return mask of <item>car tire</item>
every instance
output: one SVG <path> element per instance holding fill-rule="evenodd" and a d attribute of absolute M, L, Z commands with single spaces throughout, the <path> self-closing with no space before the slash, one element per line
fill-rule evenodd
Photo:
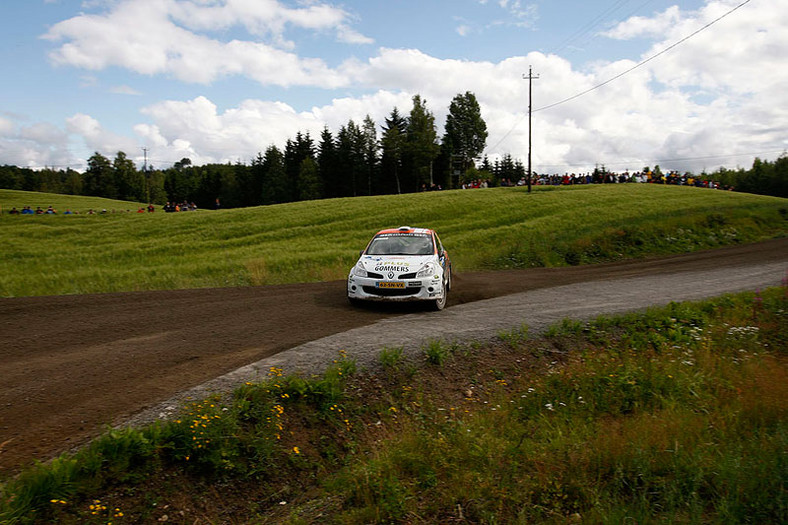
<path fill-rule="evenodd" d="M 360 299 L 348 297 L 348 300 L 352 307 L 359 307 L 363 306 L 364 302 L 365 301 L 360 300 Z"/>
<path fill-rule="evenodd" d="M 451 275 L 450 270 L 443 284 L 443 293 L 440 299 L 432 300 L 432 308 L 437 311 L 440 311 L 444 309 L 447 301 L 447 299 L 451 284 Z"/>
<path fill-rule="evenodd" d="M 431 302 L 432 309 L 436 311 L 440 311 L 444 309 L 446 302 L 446 294 L 445 291 L 441 299 L 437 299 Z"/>

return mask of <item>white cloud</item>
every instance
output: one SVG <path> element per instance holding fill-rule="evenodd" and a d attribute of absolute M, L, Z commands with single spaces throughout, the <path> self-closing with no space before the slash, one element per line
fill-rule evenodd
<path fill-rule="evenodd" d="M 0 116 L 0 136 L 7 136 L 11 134 L 14 128 L 14 124 L 10 119 Z"/>
<path fill-rule="evenodd" d="M 114 86 L 110 88 L 110 92 L 115 94 L 128 95 L 132 95 L 136 96 L 142 94 L 138 90 L 126 85 L 120 85 L 118 86 Z"/>
<path fill-rule="evenodd" d="M 147 107 L 142 111 L 154 121 L 154 126 L 138 126 L 136 130 L 143 138 L 152 140 L 158 149 L 157 156 L 178 160 L 186 155 L 196 162 L 195 156 L 213 162 L 241 161 L 245 163 L 272 144 L 282 147 L 282 141 L 293 137 L 298 131 L 305 132 L 310 131 L 316 138 L 324 125 L 309 113 L 298 114 L 287 104 L 254 100 L 244 101 L 237 107 L 220 112 L 215 104 L 206 98 L 201 96 L 189 101 L 166 101 Z"/>
<path fill-rule="evenodd" d="M 3 163 L 20 166 L 37 168 L 47 166 L 63 167 L 72 166 L 79 163 L 68 150 L 68 138 L 66 133 L 49 123 L 35 123 L 27 125 L 21 125 L 15 117 L 8 118 L 0 116 L 0 157 Z"/>
<path fill-rule="evenodd" d="M 246 76 L 266 85 L 312 85 L 332 87 L 344 85 L 346 80 L 327 67 L 321 59 L 302 58 L 281 48 L 292 48 L 292 43 L 284 40 L 285 29 L 291 26 L 317 31 L 335 30 L 338 40 L 347 43 L 371 43 L 369 39 L 349 27 L 347 12 L 326 5 L 316 4 L 299 9 L 290 9 L 273 0 L 226 0 L 222 2 L 198 3 L 175 0 L 164 2 L 157 0 L 121 0 L 106 14 L 82 14 L 54 25 L 44 37 L 61 45 L 49 55 L 53 63 L 95 70 L 118 66 L 144 75 L 167 74 L 186 82 L 207 83 L 228 75 Z M 249 33 L 270 38 L 274 45 L 248 40 L 219 40 L 201 32 L 218 32 L 240 26 L 244 27 Z"/>
<path fill-rule="evenodd" d="M 131 156 L 139 147 L 138 143 L 133 139 L 116 134 L 106 129 L 94 118 L 88 115 L 78 113 L 67 119 L 66 120 L 66 128 L 69 133 L 77 136 L 83 140 L 88 149 L 92 152 L 97 152 L 107 155 L 113 155 L 120 151 L 126 152 Z"/>
<path fill-rule="evenodd" d="M 462 36 L 466 36 L 474 31 L 480 32 L 490 30 L 495 30 L 500 27 L 507 26 L 534 29 L 539 18 L 539 11 L 537 3 L 528 3 L 524 4 L 519 0 L 499 0 L 491 4 L 488 0 L 477 0 L 480 4 L 485 5 L 490 4 L 496 14 L 494 16 L 491 21 L 485 23 L 483 27 L 475 27 L 474 21 L 466 20 L 461 20 L 461 23 L 454 30 Z M 504 14 L 498 14 L 502 10 Z"/>
<path fill-rule="evenodd" d="M 601 34 L 610 38 L 621 40 L 626 40 L 634 38 L 657 37 L 662 37 L 671 31 L 680 22 L 682 18 L 680 10 L 678 6 L 672 6 L 652 18 L 640 16 L 632 17 L 609 30 Z"/>
<path fill-rule="evenodd" d="M 520 0 L 506 1 L 508 0 L 501 0 L 501 6 L 509 11 L 516 21 L 515 24 L 522 27 L 532 27 L 538 18 L 538 6 L 536 3 L 523 5 Z"/>

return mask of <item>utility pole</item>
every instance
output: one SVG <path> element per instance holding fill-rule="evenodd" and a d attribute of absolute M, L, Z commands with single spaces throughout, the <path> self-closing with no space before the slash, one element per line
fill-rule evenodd
<path fill-rule="evenodd" d="M 531 167 L 532 145 L 532 122 L 531 118 L 532 110 L 532 80 L 540 77 L 533 75 L 531 66 L 529 64 L 529 72 L 527 77 L 523 74 L 523 78 L 529 80 L 529 93 L 528 116 L 528 168 L 527 181 L 528 193 L 531 193 L 531 177 L 532 171 Z"/>
<path fill-rule="evenodd" d="M 146 194 L 147 203 L 149 204 L 151 203 L 150 196 L 150 189 L 149 176 L 147 166 L 147 157 L 148 147 L 142 147 L 144 154 L 144 166 L 143 168 L 145 176 Z"/>

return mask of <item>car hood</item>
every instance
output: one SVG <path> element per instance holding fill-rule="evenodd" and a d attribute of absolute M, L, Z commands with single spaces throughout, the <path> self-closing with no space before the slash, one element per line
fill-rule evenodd
<path fill-rule="evenodd" d="M 390 278 L 398 277 L 398 275 L 418 272 L 425 263 L 436 260 L 434 255 L 418 256 L 401 255 L 391 256 L 365 255 L 359 259 L 360 264 L 369 272 L 378 273 Z"/>

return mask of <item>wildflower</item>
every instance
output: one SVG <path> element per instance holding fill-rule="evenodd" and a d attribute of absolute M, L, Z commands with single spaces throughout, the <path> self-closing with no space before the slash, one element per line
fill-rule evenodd
<path fill-rule="evenodd" d="M 294 445 L 293 450 L 295 454 L 300 454 L 300 450 L 299 447 L 295 446 Z"/>

